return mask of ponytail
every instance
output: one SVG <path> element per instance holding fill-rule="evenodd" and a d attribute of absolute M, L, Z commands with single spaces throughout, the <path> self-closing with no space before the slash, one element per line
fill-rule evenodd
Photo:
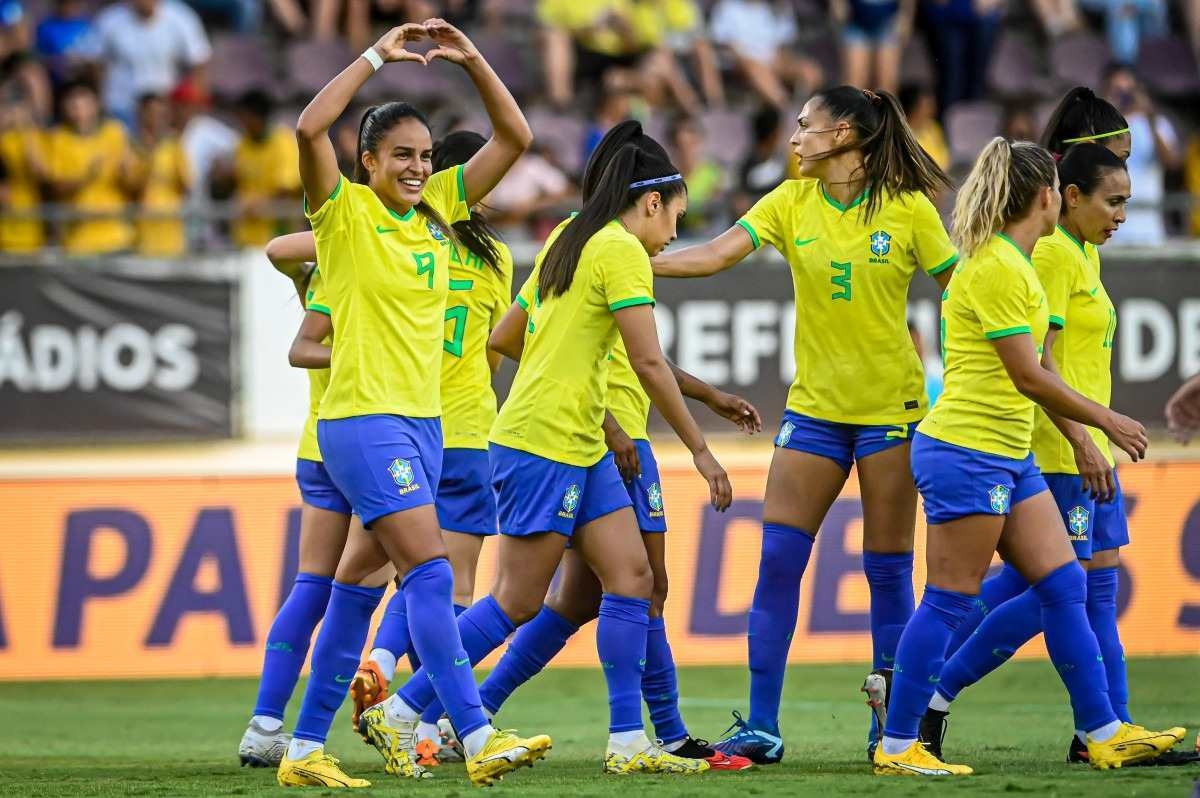
<path fill-rule="evenodd" d="M 1055 163 L 1049 152 L 1030 142 L 1011 143 L 997 136 L 986 145 L 958 193 L 954 208 L 950 236 L 964 258 L 970 258 L 1010 221 L 1022 217 L 1039 190 L 1054 185 Z"/>
<path fill-rule="evenodd" d="M 862 209 L 866 220 L 870 220 L 883 202 L 885 193 L 919 192 L 931 197 L 939 191 L 951 187 L 951 180 L 919 144 L 896 97 L 889 92 L 862 90 L 852 86 L 841 86 L 819 92 L 816 96 L 821 104 L 836 121 L 847 120 L 856 133 L 854 141 L 826 153 L 821 158 L 857 150 L 863 153 L 863 169 L 870 193 Z"/>
<path fill-rule="evenodd" d="M 470 218 L 453 223 L 453 229 L 464 248 L 500 274 L 500 252 L 497 242 L 502 240 L 482 211 L 473 209 Z M 480 134 L 470 131 L 456 131 L 448 134 L 434 144 L 432 158 L 433 171 L 438 172 L 467 163 L 487 142 Z"/>
<path fill-rule="evenodd" d="M 1073 144 L 1089 141 L 1101 142 L 1112 137 L 1128 133 L 1129 125 L 1124 116 L 1109 102 L 1096 96 L 1090 88 L 1078 86 L 1068 91 L 1053 111 L 1041 140 L 1040 145 L 1057 157 L 1062 157 Z"/>

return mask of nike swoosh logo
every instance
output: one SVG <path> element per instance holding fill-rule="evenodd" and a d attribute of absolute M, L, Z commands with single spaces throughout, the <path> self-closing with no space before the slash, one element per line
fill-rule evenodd
<path fill-rule="evenodd" d="M 924 768 L 897 762 L 891 763 L 891 765 L 898 768 L 922 775 L 951 775 L 949 771 L 944 769 L 928 768 Z"/>
<path fill-rule="evenodd" d="M 455 666 L 461 666 L 469 664 L 469 658 L 457 658 L 453 661 Z"/>
<path fill-rule="evenodd" d="M 335 675 L 334 680 L 338 683 L 349 683 L 352 679 L 352 677 L 346 677 L 344 678 L 338 675 Z"/>
<path fill-rule="evenodd" d="M 895 661 L 895 656 L 889 656 L 883 653 L 882 658 L 884 662 L 888 662 L 890 663 Z"/>
<path fill-rule="evenodd" d="M 928 677 L 928 682 L 935 684 L 940 681 L 940 675 L 935 674 Z"/>
<path fill-rule="evenodd" d="M 795 239 L 794 244 L 797 247 L 802 247 L 807 245 L 819 239 L 815 237 L 813 238 L 803 239 L 799 238 Z"/>
<path fill-rule="evenodd" d="M 638 663 L 639 667 L 645 667 L 647 659 L 643 658 L 644 659 L 639 659 Z"/>
<path fill-rule="evenodd" d="M 390 228 L 379 225 L 376 225 L 375 229 L 378 234 L 383 234 L 387 233 L 398 232 L 400 228 Z"/>

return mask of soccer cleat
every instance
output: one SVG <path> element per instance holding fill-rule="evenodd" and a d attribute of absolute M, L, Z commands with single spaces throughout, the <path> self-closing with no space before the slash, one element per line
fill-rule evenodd
<path fill-rule="evenodd" d="M 873 762 L 873 771 L 875 775 L 937 777 L 970 775 L 974 772 L 970 766 L 946 763 L 930 753 L 919 739 L 898 755 L 887 755 L 882 744 L 877 747 Z"/>
<path fill-rule="evenodd" d="M 351 682 L 349 690 L 353 705 L 352 718 L 352 726 L 355 731 L 359 731 L 359 723 L 361 716 L 365 710 L 380 703 L 387 697 L 389 681 L 383 675 L 377 663 L 372 660 L 365 660 L 360 665 Z"/>
<path fill-rule="evenodd" d="M 1160 732 L 1151 731 L 1133 724 L 1123 723 L 1118 731 L 1111 739 L 1101 742 L 1089 740 L 1087 744 L 1089 762 L 1094 768 L 1102 770 L 1121 767 L 1156 758 L 1182 740 L 1186 733 L 1185 729 L 1176 727 Z"/>
<path fill-rule="evenodd" d="M 363 712 L 358 730 L 363 739 L 376 748 L 385 760 L 385 771 L 389 774 L 404 778 L 431 778 L 432 774 L 416 762 L 415 744 L 417 721 L 401 722 L 395 727 L 389 725 L 383 705 L 376 705 Z"/>
<path fill-rule="evenodd" d="M 685 758 L 706 760 L 710 770 L 741 771 L 753 767 L 753 763 L 748 758 L 740 756 L 727 754 L 712 747 L 707 740 L 688 737 L 680 747 L 669 753 Z"/>
<path fill-rule="evenodd" d="M 277 772 L 277 781 L 280 786 L 288 787 L 299 786 L 312 786 L 330 788 L 366 788 L 372 786 L 369 781 L 349 776 L 341 769 L 339 761 L 326 753 L 321 749 L 317 749 L 301 759 L 295 760 L 288 759 L 285 755 L 279 765 Z"/>
<path fill-rule="evenodd" d="M 918 732 L 918 738 L 930 754 L 939 759 L 943 759 L 943 743 L 948 727 L 948 711 L 940 711 L 927 708 L 921 720 Z"/>
<path fill-rule="evenodd" d="M 1087 746 L 1079 740 L 1078 736 L 1073 735 L 1070 743 L 1066 761 L 1071 764 L 1088 764 L 1089 758 Z"/>
<path fill-rule="evenodd" d="M 440 749 L 439 741 L 435 741 L 431 739 L 422 739 L 417 741 L 415 748 L 416 758 L 417 765 L 427 768 L 439 766 L 441 763 L 438 757 Z"/>
<path fill-rule="evenodd" d="M 539 734 L 529 738 L 518 738 L 513 730 L 493 731 L 482 749 L 474 756 L 467 759 L 466 764 L 467 773 L 472 783 L 478 786 L 492 786 L 505 775 L 519 768 L 527 766 L 532 767 L 535 762 L 545 757 L 546 753 L 552 746 L 551 737 Z"/>
<path fill-rule="evenodd" d="M 712 748 L 728 755 L 746 757 L 756 764 L 764 765 L 779 763 L 783 757 L 784 747 L 782 739 L 777 733 L 773 734 L 764 730 L 751 728 L 738 712 L 733 711 L 734 722 L 724 733 L 726 737 L 712 744 Z"/>
<path fill-rule="evenodd" d="M 278 767 L 284 756 L 292 736 L 281 729 L 269 733 L 252 720 L 244 732 L 238 747 L 238 754 L 242 766 L 261 767 Z"/>
<path fill-rule="evenodd" d="M 654 743 L 645 749 L 631 756 L 627 756 L 613 752 L 607 752 L 602 772 L 609 775 L 660 774 L 694 775 L 710 770 L 710 763 L 705 759 L 690 758 L 667 752 Z"/>
<path fill-rule="evenodd" d="M 873 761 L 873 755 L 886 721 L 887 706 L 890 698 L 890 691 L 893 672 L 891 668 L 881 668 L 872 671 L 866 678 L 860 690 L 868 696 L 866 702 L 873 714 L 873 722 L 869 730 L 866 750 L 868 761 Z"/>
<path fill-rule="evenodd" d="M 461 763 L 466 762 L 462 746 L 448 717 L 443 716 L 438 722 L 441 740 L 441 746 L 437 756 L 441 763 Z"/>

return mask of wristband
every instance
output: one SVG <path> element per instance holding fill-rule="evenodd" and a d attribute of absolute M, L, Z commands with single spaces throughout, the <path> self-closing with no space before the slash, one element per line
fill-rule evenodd
<path fill-rule="evenodd" d="M 383 58 L 380 55 L 373 47 L 369 47 L 362 53 L 361 57 L 367 60 L 372 67 L 373 71 L 377 71 L 383 66 L 384 62 Z"/>

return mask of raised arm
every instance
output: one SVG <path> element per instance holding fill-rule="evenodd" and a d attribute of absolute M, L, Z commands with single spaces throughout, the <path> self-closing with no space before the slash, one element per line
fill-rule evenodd
<path fill-rule="evenodd" d="M 296 125 L 301 183 L 311 212 L 316 212 L 333 192 L 340 178 L 335 151 L 329 136 L 329 129 L 350 104 L 358 91 L 376 71 L 365 55 L 359 57 L 332 80 L 319 92 L 302 112 Z M 419 54 L 407 51 L 404 44 L 426 38 L 425 28 L 419 24 L 409 23 L 391 29 L 371 48 L 383 62 L 416 61 L 425 64 L 425 58 Z"/>
<path fill-rule="evenodd" d="M 692 454 L 695 467 L 709 484 L 711 504 L 719 511 L 727 509 L 732 500 L 731 488 L 727 475 L 710 451 L 698 425 L 688 410 L 676 380 L 661 350 L 656 330 L 652 306 L 645 304 L 626 307 L 615 311 L 614 315 L 632 367 L 646 393 L 665 419 Z"/>
<path fill-rule="evenodd" d="M 467 205 L 472 206 L 485 197 L 495 186 L 532 142 L 533 134 L 517 103 L 504 84 L 466 35 L 442 19 L 429 19 L 423 26 L 437 46 L 426 54 L 427 63 L 440 58 L 462 66 L 477 89 L 493 129 L 492 138 L 465 164 L 463 175 Z"/>
<path fill-rule="evenodd" d="M 662 277 L 700 277 L 712 275 L 729 268 L 742 260 L 754 251 L 755 243 L 750 233 L 741 225 L 735 225 L 708 243 L 686 247 L 677 251 L 661 254 L 651 259 L 654 275 Z"/>
<path fill-rule="evenodd" d="M 1135 420 L 1111 410 L 1081 395 L 1069 387 L 1057 374 L 1044 368 L 1039 359 L 1030 333 L 1021 333 L 991 340 L 1009 376 L 1017 390 L 1050 412 L 1100 429 L 1135 462 L 1143 458 L 1149 442 L 1144 427 Z"/>

